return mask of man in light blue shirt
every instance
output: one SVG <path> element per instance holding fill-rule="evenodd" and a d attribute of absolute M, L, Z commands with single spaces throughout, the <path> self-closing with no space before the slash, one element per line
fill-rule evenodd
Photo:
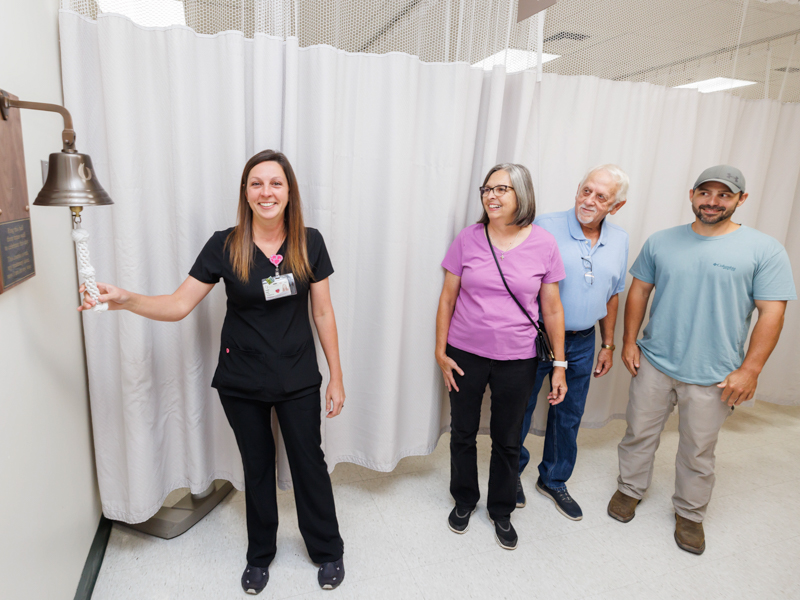
<path fill-rule="evenodd" d="M 652 478 L 654 456 L 665 422 L 677 404 L 680 415 L 674 505 L 676 516 L 675 540 L 680 548 L 699 555 L 706 549 L 702 523 L 714 484 L 714 451 L 721 427 L 735 406 L 753 397 L 761 370 L 780 337 L 787 300 L 797 299 L 788 254 L 778 241 L 754 229 L 731 222 L 732 214 L 746 199 L 744 175 L 734 167 L 721 165 L 704 170 L 689 193 L 696 222 L 655 233 L 648 239 L 630 271 L 634 278 L 626 301 L 622 359 L 632 376 L 626 418 L 629 426 L 618 448 L 620 471 L 617 490 L 608 506 L 609 515 L 622 522 L 630 521 Z M 652 290 L 656 290 L 642 340 L 636 340 Z M 759 314 L 745 355 L 744 347 L 755 308 Z"/>
<path fill-rule="evenodd" d="M 595 323 L 599 321 L 602 344 L 594 371 L 595 378 L 605 375 L 613 364 L 614 334 L 618 305 L 618 294 L 624 290 L 628 255 L 628 234 L 621 228 L 608 222 L 605 216 L 614 214 L 627 202 L 628 176 L 616 165 L 602 165 L 590 170 L 578 187 L 574 207 L 566 211 L 547 214 L 536 218 L 535 224 L 550 232 L 556 239 L 566 272 L 566 278 L 558 283 L 565 316 L 565 342 L 567 393 L 563 402 L 549 407 L 542 460 L 538 467 L 537 491 L 551 499 L 560 513 L 572 520 L 580 520 L 583 512 L 567 490 L 566 483 L 573 471 L 577 455 L 577 436 L 593 371 L 595 344 Z M 540 361 L 535 386 L 528 403 L 523 424 L 519 471 L 520 477 L 531 456 L 524 445 L 539 392 L 544 380 L 553 370 L 553 363 Z M 526 501 L 520 478 L 517 485 L 517 507 L 524 507 Z"/>

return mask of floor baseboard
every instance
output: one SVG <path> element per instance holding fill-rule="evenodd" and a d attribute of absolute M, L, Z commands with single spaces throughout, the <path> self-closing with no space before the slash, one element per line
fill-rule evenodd
<path fill-rule="evenodd" d="M 101 515 L 97 530 L 89 551 L 77 588 L 74 600 L 90 600 L 101 568 L 112 527 L 113 522 L 102 515 Z"/>

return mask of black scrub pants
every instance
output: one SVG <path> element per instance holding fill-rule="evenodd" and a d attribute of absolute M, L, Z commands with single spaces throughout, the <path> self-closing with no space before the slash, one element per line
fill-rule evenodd
<path fill-rule="evenodd" d="M 459 509 L 472 510 L 480 498 L 478 479 L 476 438 L 479 430 L 482 399 L 487 383 L 491 391 L 490 435 L 492 443 L 487 500 L 487 511 L 493 520 L 502 522 L 508 520 L 516 505 L 516 483 L 518 474 L 521 430 L 528 399 L 534 386 L 538 362 L 536 358 L 517 360 L 495 360 L 482 357 L 447 345 L 446 354 L 455 361 L 464 373 L 463 377 L 453 370 L 454 379 L 460 391 L 450 390 L 451 416 L 451 474 L 450 491 Z"/>
<path fill-rule="evenodd" d="M 223 407 L 235 435 L 242 458 L 245 483 L 246 515 L 248 538 L 247 562 L 252 566 L 266 568 L 275 557 L 278 520 L 275 467 L 276 463 L 275 446 L 271 425 L 271 410 L 275 409 L 284 441 L 293 482 L 299 528 L 311 560 L 319 564 L 338 560 L 343 554 L 343 542 L 339 534 L 331 483 L 321 446 L 320 419 L 320 394 L 318 389 L 310 395 L 294 400 L 271 402 L 241 399 L 220 394 Z"/>

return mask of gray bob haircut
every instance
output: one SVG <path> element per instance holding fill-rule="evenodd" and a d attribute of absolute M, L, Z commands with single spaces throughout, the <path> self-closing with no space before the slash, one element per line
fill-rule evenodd
<path fill-rule="evenodd" d="M 615 181 L 617 185 L 614 195 L 614 202 L 613 206 L 627 200 L 627 196 L 629 185 L 629 177 L 619 166 L 612 164 L 599 165 L 589 170 L 582 179 L 578 189 L 580 190 L 591 175 L 596 172 L 600 171 L 604 171 L 610 175 Z"/>
<path fill-rule="evenodd" d="M 508 173 L 517 198 L 517 211 L 511 224 L 521 227 L 525 227 L 533 222 L 536 214 L 535 197 L 532 179 L 529 170 L 522 164 L 502 163 L 496 165 L 489 170 L 481 186 L 485 186 L 492 174 L 498 171 L 502 170 Z M 478 223 L 483 224 L 489 224 L 489 219 L 482 202 L 482 215 Z"/>

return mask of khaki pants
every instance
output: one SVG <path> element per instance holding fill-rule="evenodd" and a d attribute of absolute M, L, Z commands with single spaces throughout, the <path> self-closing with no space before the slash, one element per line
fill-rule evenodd
<path fill-rule="evenodd" d="M 660 437 L 667 420 L 677 403 L 679 411 L 679 443 L 676 460 L 676 479 L 673 505 L 677 514 L 694 522 L 702 522 L 714 485 L 715 446 L 722 425 L 733 409 L 720 400 L 722 390 L 715 385 L 705 386 L 684 383 L 668 376 L 651 365 L 642 353 L 637 376 L 632 378 L 626 415 L 627 431 L 618 448 L 620 472 L 618 489 L 628 496 L 641 499 L 652 481 L 655 454 L 660 442 Z"/>

